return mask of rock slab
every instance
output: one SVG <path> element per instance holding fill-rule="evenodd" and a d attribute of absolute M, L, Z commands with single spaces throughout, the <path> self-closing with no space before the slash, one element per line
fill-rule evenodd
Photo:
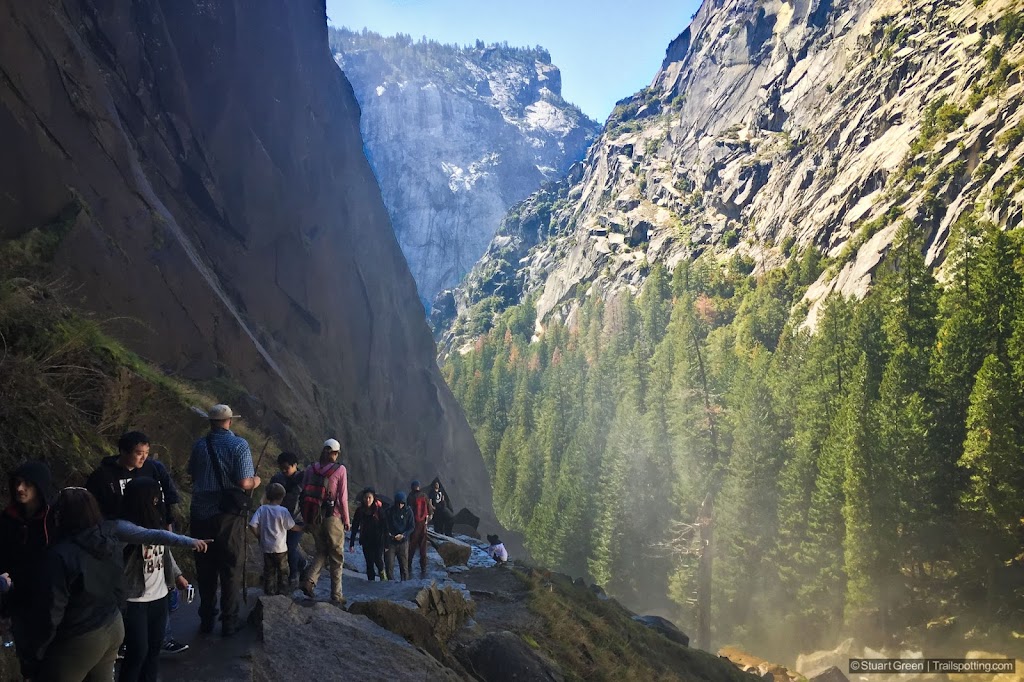
<path fill-rule="evenodd" d="M 520 638 L 512 632 L 503 631 L 488 634 L 459 649 L 457 656 L 467 668 L 485 682 L 561 682 L 565 678 L 550 663 L 543 659 Z"/>
<path fill-rule="evenodd" d="M 322 602 L 301 604 L 283 596 L 260 597 L 255 620 L 263 641 L 263 646 L 255 652 L 253 659 L 253 682 L 274 682 L 281 680 L 320 679 L 414 681 L 430 680 L 455 681 L 463 678 L 399 636 L 381 627 L 364 616 L 350 614 L 339 608 Z"/>

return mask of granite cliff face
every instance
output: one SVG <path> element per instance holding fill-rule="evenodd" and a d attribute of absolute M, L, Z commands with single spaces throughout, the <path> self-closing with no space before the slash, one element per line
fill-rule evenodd
<path fill-rule="evenodd" d="M 584 296 L 642 287 L 650 261 L 674 264 L 707 252 L 722 260 L 738 255 L 753 260 L 755 273 L 784 264 L 791 253 L 809 246 L 822 251 L 827 268 L 807 294 L 813 323 L 817 303 L 830 291 L 862 296 L 901 219 L 907 218 L 927 229 L 929 264 L 940 268 L 950 226 L 969 210 L 1006 227 L 1018 224 L 1022 216 L 1024 136 L 1020 66 L 1023 60 L 1021 4 L 1010 0 L 843 0 L 754 1 L 707 0 L 683 33 L 669 45 L 664 63 L 648 88 L 620 102 L 580 169 L 563 182 L 513 208 L 484 257 L 448 303 L 448 316 L 435 322 L 448 347 L 460 347 L 504 306 L 535 296 L 539 327 L 549 315 L 568 316 Z"/>
<path fill-rule="evenodd" d="M 208 387 L 307 457 L 316 453 L 323 437 L 336 434 L 349 451 L 354 481 L 404 487 L 410 478 L 440 474 L 459 501 L 492 519 L 488 479 L 468 425 L 435 366 L 433 341 L 361 143 L 358 107 L 352 89 L 330 55 L 324 0 L 194 3 L 172 0 L 27 2 L 2 0 L 0 14 L 0 239 L 13 239 L 59 218 L 68 225 L 52 265 L 70 304 L 95 315 L 104 328 L 171 375 Z"/>
<path fill-rule="evenodd" d="M 461 48 L 432 42 L 413 42 L 408 35 L 385 38 L 373 33 L 331 29 L 331 44 L 336 59 L 353 86 L 363 113 L 361 126 L 368 156 L 376 174 L 397 235 L 425 304 L 429 306 L 438 292 L 455 286 L 483 254 L 508 209 L 539 188 L 543 182 L 562 177 L 572 163 L 580 161 L 600 126 L 561 98 L 561 74 L 543 48 L 522 49 L 496 45 Z"/>

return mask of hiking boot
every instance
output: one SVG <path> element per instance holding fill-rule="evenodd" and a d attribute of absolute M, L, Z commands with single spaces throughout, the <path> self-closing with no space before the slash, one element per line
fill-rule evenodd
<path fill-rule="evenodd" d="M 315 599 L 315 585 L 310 580 L 302 584 L 301 590 L 305 596 L 311 599 Z"/>
<path fill-rule="evenodd" d="M 199 632 L 202 634 L 209 634 L 213 632 L 214 626 L 214 621 L 211 617 L 211 619 L 202 619 L 200 623 Z"/>
<path fill-rule="evenodd" d="M 181 653 L 189 649 L 189 645 L 178 642 L 172 638 L 168 638 L 161 646 L 161 653 L 172 655 Z"/>
<path fill-rule="evenodd" d="M 347 602 L 346 598 L 337 594 L 336 596 L 332 596 L 330 600 L 332 604 L 334 604 L 341 608 L 345 609 L 344 608 Z"/>

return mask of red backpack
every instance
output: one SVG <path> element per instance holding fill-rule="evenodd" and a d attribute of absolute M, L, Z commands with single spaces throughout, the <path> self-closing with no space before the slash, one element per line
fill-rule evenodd
<path fill-rule="evenodd" d="M 316 527 L 326 518 L 332 515 L 334 510 L 334 497 L 328 489 L 329 479 L 338 469 L 340 465 L 332 464 L 319 472 L 314 466 L 307 469 L 300 497 L 300 508 L 304 523 L 308 527 Z"/>

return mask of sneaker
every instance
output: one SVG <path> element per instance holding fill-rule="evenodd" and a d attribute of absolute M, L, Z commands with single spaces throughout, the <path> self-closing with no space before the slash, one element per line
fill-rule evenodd
<path fill-rule="evenodd" d="M 215 624 L 213 619 L 203 619 L 200 623 L 199 633 L 204 634 L 208 634 L 212 633 L 214 628 L 214 624 Z"/>
<path fill-rule="evenodd" d="M 116 656 L 117 660 L 123 660 L 125 657 L 126 645 L 122 643 L 119 647 Z"/>
<path fill-rule="evenodd" d="M 307 581 L 302 585 L 301 590 L 305 596 L 311 599 L 315 599 L 315 586 L 313 582 Z"/>
<path fill-rule="evenodd" d="M 162 643 L 161 652 L 167 654 L 177 654 L 185 651 L 189 649 L 189 645 L 178 642 L 172 638 L 171 638 Z"/>
<path fill-rule="evenodd" d="M 344 609 L 347 602 L 346 598 L 342 596 L 336 597 L 332 596 L 330 602 Z"/>

